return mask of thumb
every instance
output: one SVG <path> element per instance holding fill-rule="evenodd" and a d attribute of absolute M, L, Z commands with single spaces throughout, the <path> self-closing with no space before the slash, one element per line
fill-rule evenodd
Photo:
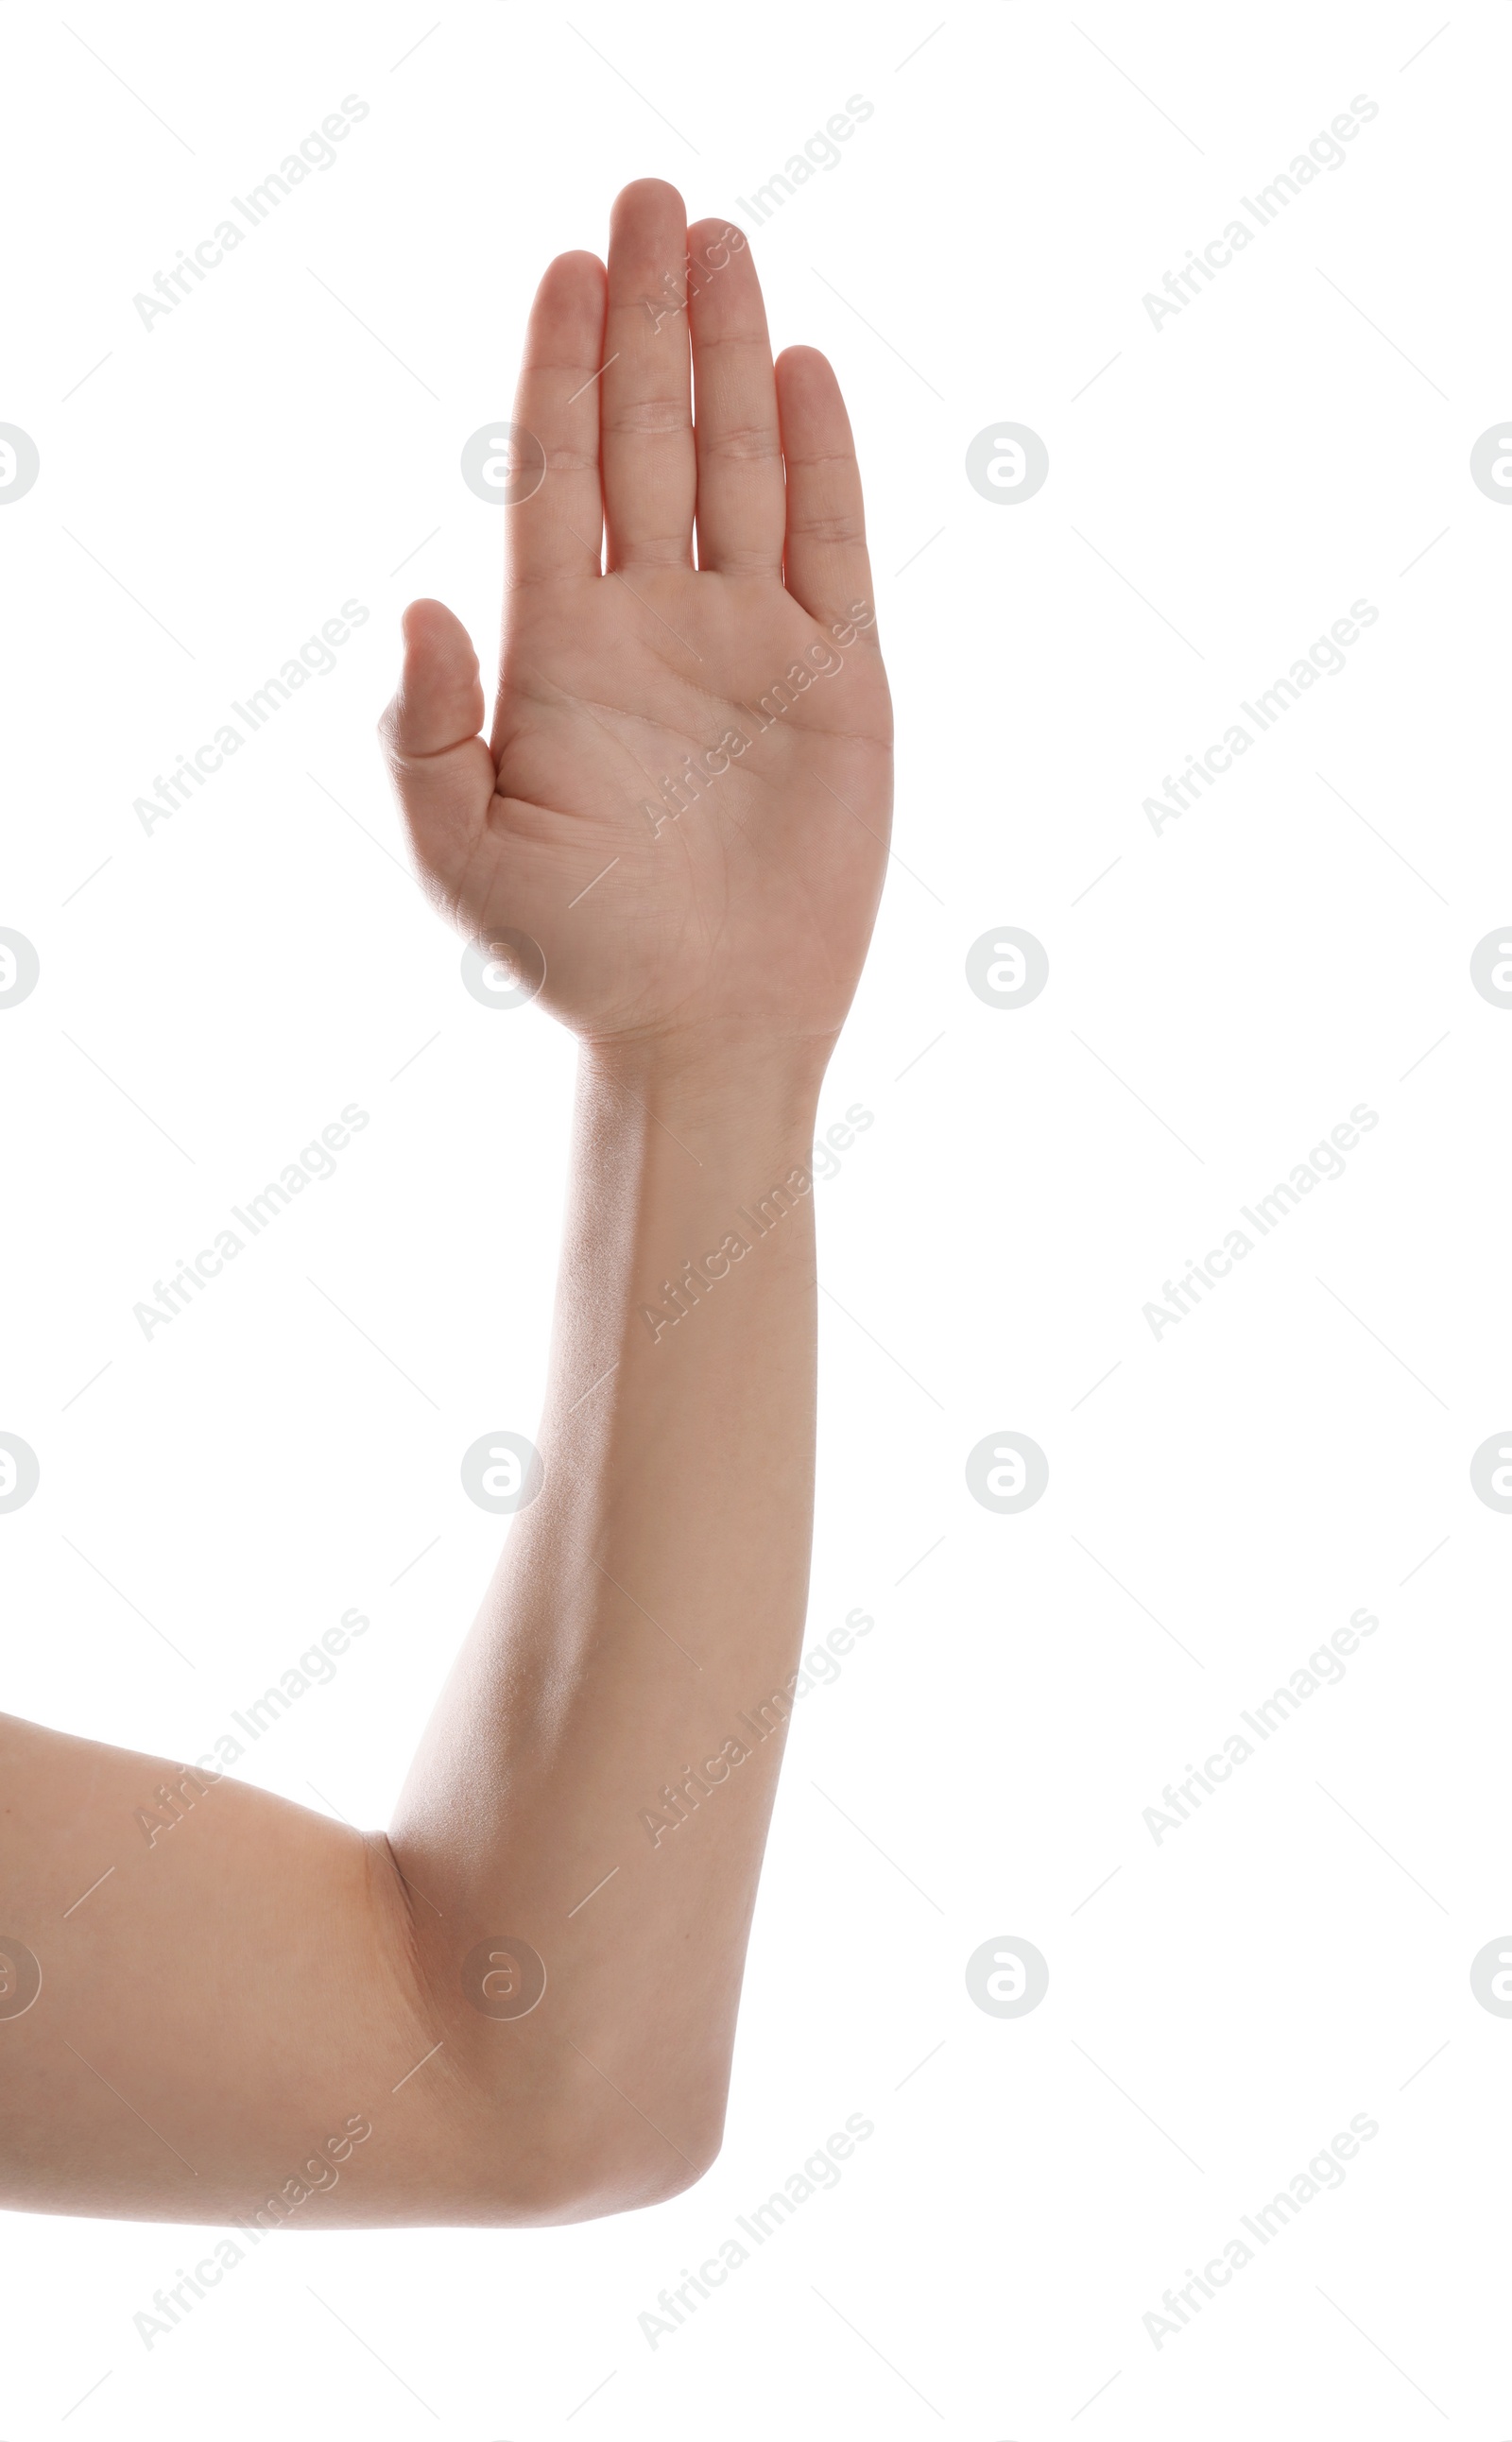
<path fill-rule="evenodd" d="M 484 703 L 478 658 L 466 631 L 446 606 L 425 598 L 410 604 L 403 616 L 404 659 L 396 692 L 379 720 L 379 735 L 393 789 L 405 817 L 423 879 L 451 906 L 496 788 L 495 763 L 481 732 Z"/>

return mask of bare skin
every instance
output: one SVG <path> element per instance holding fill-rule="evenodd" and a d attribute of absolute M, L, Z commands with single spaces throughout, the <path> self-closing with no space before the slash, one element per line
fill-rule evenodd
<path fill-rule="evenodd" d="M 30 2006 L 0 1953 L 0 2204 L 48 2212 L 276 2225 L 561 2222 L 648 2203 L 685 2188 L 719 2150 L 744 1956 L 804 1621 L 811 1518 L 815 1329 L 811 1151 L 818 1089 L 865 957 L 884 871 L 891 729 L 848 422 L 830 369 L 810 349 L 772 357 L 750 249 L 718 220 L 688 228 L 675 190 L 644 180 L 616 201 L 608 259 L 559 257 L 537 294 L 515 413 L 546 458 L 539 488 L 504 514 L 508 556 L 500 683 L 490 739 L 474 648 L 443 605 L 414 603 L 383 740 L 425 887 L 465 935 L 546 974 L 541 1001 L 581 1038 L 577 1125 L 537 1497 L 520 1512 L 384 1834 L 361 1834 L 247 1786 L 0 1716 L 0 1931 L 36 1955 L 43 1985 Z M 149 1843 L 137 1819 L 180 1791 L 173 1834 Z"/>

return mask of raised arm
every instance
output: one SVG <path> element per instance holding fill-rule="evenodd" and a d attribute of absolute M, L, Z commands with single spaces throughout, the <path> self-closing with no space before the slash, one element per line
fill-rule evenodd
<path fill-rule="evenodd" d="M 582 1040 L 572 1194 L 540 1449 L 543 1465 L 409 1775 L 389 1836 L 363 1836 L 227 1778 L 198 1790 L 162 1850 L 141 1840 L 133 1812 L 182 1769 L 12 1722 L 0 1727 L 0 1928 L 41 1964 L 41 1991 L 16 2014 L 0 1956 L 0 2201 L 35 2208 L 311 2227 L 334 2222 L 559 2220 L 654 2200 L 697 2177 L 719 2146 L 741 1968 L 804 1618 L 811 1508 L 815 1335 L 811 1152 L 817 1090 L 865 952 L 885 858 L 889 723 L 847 421 L 829 366 L 808 350 L 773 363 L 748 248 L 718 221 L 688 231 L 674 190 L 644 181 L 617 203 L 607 273 L 590 255 L 559 258 L 537 297 L 516 412 L 523 500 L 510 508 L 501 675 L 490 743 L 473 648 L 441 605 L 413 605 L 385 741 L 425 882 L 463 932 L 512 964 Z M 110 1865 L 83 1911 L 63 1912 Z"/>

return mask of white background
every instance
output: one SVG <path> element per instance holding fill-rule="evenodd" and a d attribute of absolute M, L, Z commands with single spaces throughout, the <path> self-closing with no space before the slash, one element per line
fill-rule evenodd
<path fill-rule="evenodd" d="M 861 1606 L 876 1627 L 795 1717 L 750 1960 L 725 2153 L 702 2185 L 658 2211 L 562 2232 L 313 2235 L 266 2245 L 149 2351 L 132 2321 L 209 2233 L 38 2216 L 2 2220 L 7 2436 L 294 2433 L 803 2436 L 1504 2435 L 1510 2023 L 1477 2006 L 1468 1961 L 1509 1926 L 1506 1575 L 1512 1523 L 1471 1493 L 1470 1453 L 1508 1424 L 1506 1014 L 1471 989 L 1469 952 L 1511 912 L 1505 759 L 1508 516 L 1469 481 L 1470 446 L 1508 407 L 1505 114 L 1512 8 L 1410 0 L 1242 10 L 1077 3 L 773 10 L 489 5 L 108 9 L 7 9 L 7 350 L 0 415 L 36 439 L 41 479 L 2 515 L 9 812 L 0 920 L 37 944 L 41 983 L 1 1019 L 9 1318 L 0 1422 L 39 1452 L 41 1490 L 1 1522 L 7 1709 L 109 1741 L 192 1756 L 351 1605 L 373 1630 L 239 1768 L 290 1797 L 379 1824 L 498 1547 L 457 1467 L 480 1433 L 535 1430 L 561 1203 L 572 1047 L 538 1012 L 482 1009 L 406 872 L 372 737 L 410 594 L 442 595 L 491 648 L 501 519 L 459 480 L 463 441 L 507 408 L 529 293 L 552 252 L 602 245 L 616 188 L 652 173 L 752 231 L 775 340 L 821 344 L 842 374 L 861 446 L 900 745 L 897 851 L 872 957 L 822 1103 L 875 1115 L 818 1194 L 822 1343 L 814 1638 Z M 145 1341 L 132 1307 L 354 1100 L 372 1124 L 190 1311 Z M 1156 1340 L 1140 1309 L 1362 1101 L 1379 1125 L 1196 1312 Z M 1379 1631 L 1180 1832 L 1155 1843 L 1141 1814 L 1360 1606 Z M 843 2175 L 654 2350 L 637 2319 L 853 2113 L 876 2125 Z M 371 106 L 337 155 L 151 332 L 131 301 L 351 93 Z M 351 597 L 370 620 L 198 797 L 148 835 L 132 805 Z M 1379 619 L 1191 813 L 1156 834 L 1140 804 L 1362 597 Z M 1379 2123 L 1348 2174 L 1158 2350 L 1141 2320 L 1358 2113 Z M 1379 113 L 1256 242 L 1158 332 L 1139 301 L 1362 94 Z M 1045 942 L 1050 983 L 1029 1009 L 990 1009 L 965 984 L 968 947 L 1006 923 Z M 1019 2020 L 973 2006 L 964 1962 L 993 1935 L 1026 1937 L 1049 1959 L 1048 1997 Z M 1050 1488 L 1019 1517 L 972 1501 L 965 1454 L 1003 1429 L 1041 1442 Z M 1049 482 L 1016 507 L 971 489 L 967 446 L 1005 417 L 1044 436 Z M 747 197 L 856 94 L 875 114 L 756 233 Z"/>

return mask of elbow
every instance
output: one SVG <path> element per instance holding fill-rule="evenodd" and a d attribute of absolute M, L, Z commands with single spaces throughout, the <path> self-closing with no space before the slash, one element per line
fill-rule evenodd
<path fill-rule="evenodd" d="M 627 2101 L 628 2088 L 584 2077 L 580 2052 L 568 2072 L 559 2063 L 525 2094 L 516 2087 L 466 2089 L 462 2117 L 451 2124 L 443 2184 L 450 2197 L 444 2218 L 503 2227 L 544 2227 L 589 2221 L 660 2205 L 688 2191 L 710 2170 L 721 2148 L 724 2113 L 723 2081 L 702 2108 L 677 2107 L 664 2095 Z"/>
<path fill-rule="evenodd" d="M 718 2158 L 722 2143 L 722 2112 L 719 2125 L 692 2134 L 680 2128 L 675 2141 L 647 2128 L 628 2134 L 621 2123 L 600 2127 L 581 2126 L 553 2148 L 541 2166 L 543 2191 L 537 2201 L 546 2209 L 530 2217 L 563 2223 L 586 2221 L 661 2205 L 687 2192 L 702 2178 Z"/>
<path fill-rule="evenodd" d="M 428 2115 L 427 2180 L 443 2220 L 503 2227 L 551 2226 L 602 2218 L 664 2203 L 694 2187 L 717 2160 L 722 2143 L 732 2055 L 733 2011 L 712 2012 L 680 2042 L 669 2044 L 665 2024 L 574 2006 L 576 1996 L 554 1993 L 555 2008 L 526 2010 L 505 2021 L 458 2005 L 455 1960 L 425 1959 L 404 1899 L 385 1882 L 392 1904 L 405 2029 L 402 2050 L 436 2062 Z"/>

